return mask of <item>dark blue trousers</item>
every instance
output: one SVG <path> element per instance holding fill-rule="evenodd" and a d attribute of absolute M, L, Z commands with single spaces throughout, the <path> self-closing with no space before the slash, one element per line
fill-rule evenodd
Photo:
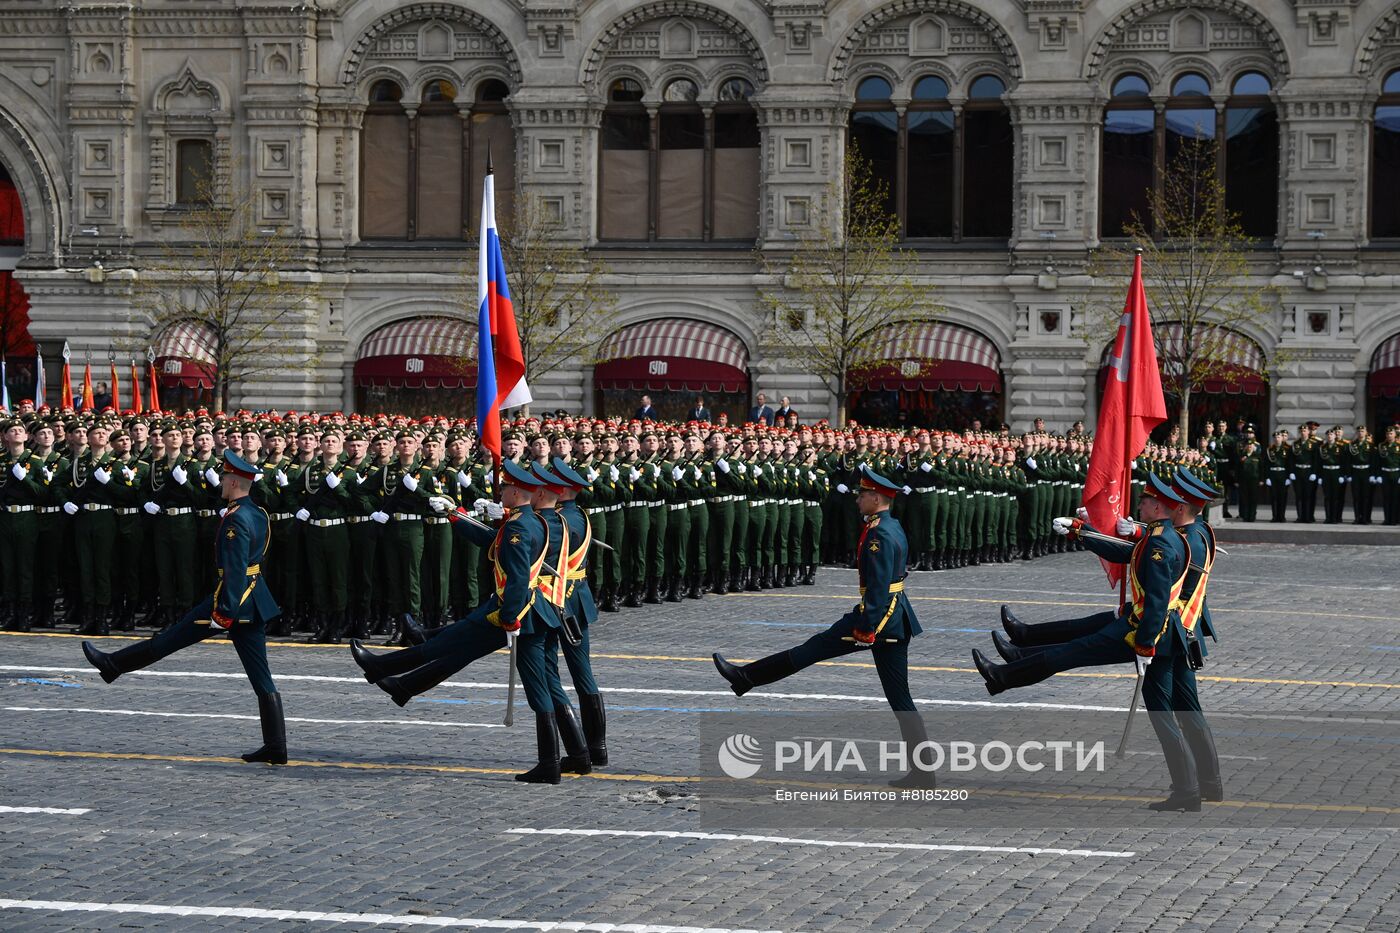
<path fill-rule="evenodd" d="M 187 612 L 178 623 L 147 640 L 125 647 L 114 653 L 114 659 L 123 670 L 136 670 L 148 666 L 180 650 L 205 639 L 221 630 L 211 624 L 198 624 L 199 619 L 206 622 L 212 618 L 213 600 L 212 595 Z M 234 624 L 228 633 L 254 691 L 260 696 L 270 695 L 277 692 L 271 676 L 266 653 L 265 621 L 259 618 L 251 622 Z"/>

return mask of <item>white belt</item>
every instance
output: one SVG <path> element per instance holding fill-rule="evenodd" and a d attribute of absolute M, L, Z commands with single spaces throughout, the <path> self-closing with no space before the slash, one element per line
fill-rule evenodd
<path fill-rule="evenodd" d="M 675 503 L 671 504 L 667 504 L 667 509 L 671 511 L 676 511 L 683 510 L 688 508 L 688 503 Z"/>
<path fill-rule="evenodd" d="M 819 507 L 820 503 L 816 501 L 812 500 L 807 500 L 802 503 L 808 507 Z"/>
<path fill-rule="evenodd" d="M 649 507 L 649 503 L 644 501 L 634 501 L 623 504 L 627 508 Z"/>
<path fill-rule="evenodd" d="M 142 509 L 135 507 L 130 508 L 119 508 L 115 509 L 116 514 L 124 516 L 137 514 Z"/>
<path fill-rule="evenodd" d="M 334 518 L 332 519 L 309 519 L 307 524 L 321 528 L 334 527 L 344 524 L 344 518 Z"/>
<path fill-rule="evenodd" d="M 619 511 L 623 506 L 619 503 L 605 507 L 605 511 L 610 512 Z"/>
<path fill-rule="evenodd" d="M 437 516 L 428 516 L 423 519 L 426 524 L 433 525 L 440 525 L 447 524 L 450 520 L 449 518 Z"/>
<path fill-rule="evenodd" d="M 97 503 L 84 503 L 82 506 L 83 510 L 88 511 L 99 511 L 112 509 L 112 505 Z"/>
<path fill-rule="evenodd" d="M 702 506 L 706 504 L 706 500 L 702 499 L 688 501 L 686 505 L 692 508 L 698 506 Z"/>
<path fill-rule="evenodd" d="M 343 519 L 348 524 L 358 524 L 369 520 L 368 517 L 362 516 L 353 516 Z"/>
<path fill-rule="evenodd" d="M 294 517 L 294 513 L 274 513 L 269 516 L 270 520 L 275 521 L 280 521 L 292 519 Z"/>
<path fill-rule="evenodd" d="M 749 503 L 750 508 L 760 508 L 766 505 L 766 502 L 761 500 L 750 500 Z"/>
<path fill-rule="evenodd" d="M 52 506 L 48 507 L 40 507 L 38 510 L 40 514 L 51 514 L 60 512 L 62 510 L 60 506 Z"/>
<path fill-rule="evenodd" d="M 13 514 L 16 513 L 21 513 L 33 511 L 37 508 L 33 505 L 6 505 L 3 510 Z"/>
<path fill-rule="evenodd" d="M 921 494 L 925 494 L 937 491 L 934 487 L 915 487 L 914 492 Z"/>
<path fill-rule="evenodd" d="M 656 501 L 649 501 L 645 504 L 650 508 L 658 508 L 666 504 L 663 500 L 658 500 Z"/>
<path fill-rule="evenodd" d="M 218 516 L 217 510 L 204 510 L 203 509 L 195 511 L 198 517 L 206 518 Z"/>
<path fill-rule="evenodd" d="M 424 517 L 416 514 L 404 513 L 392 513 L 390 517 L 397 521 L 421 521 Z"/>
<path fill-rule="evenodd" d="M 163 514 L 174 516 L 189 514 L 194 510 L 189 507 L 181 507 L 179 508 L 167 508 L 163 510 Z"/>

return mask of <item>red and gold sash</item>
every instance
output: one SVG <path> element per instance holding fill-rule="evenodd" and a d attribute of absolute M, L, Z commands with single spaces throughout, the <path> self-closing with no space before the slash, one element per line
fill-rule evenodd
<path fill-rule="evenodd" d="M 508 577 L 501 564 L 499 557 L 499 549 L 502 538 L 509 527 L 509 520 L 502 523 L 495 539 L 489 549 L 488 554 L 492 562 L 495 591 L 498 599 L 503 599 Z M 544 563 L 547 550 L 547 537 L 546 544 L 532 562 L 528 584 L 529 596 L 524 606 L 513 621 L 519 623 L 531 609 L 540 581 L 540 574 Z"/>
<path fill-rule="evenodd" d="M 1182 587 L 1186 594 L 1182 599 L 1181 620 L 1188 632 L 1194 631 L 1202 613 L 1208 581 L 1216 554 L 1216 542 L 1214 532 L 1209 525 L 1205 525 L 1208 541 L 1207 551 L 1201 565 L 1188 565 L 1187 580 Z"/>
<path fill-rule="evenodd" d="M 1133 550 L 1129 564 L 1130 573 L 1129 578 L 1132 601 L 1129 619 L 1133 631 L 1129 633 L 1129 638 L 1133 637 L 1142 621 L 1143 605 L 1145 601 L 1145 590 L 1137 576 L 1137 567 L 1143 552 L 1156 532 L 1154 531 L 1139 539 Z M 1182 610 L 1180 595 L 1189 569 L 1189 560 L 1173 584 L 1170 592 L 1169 609 Z M 1161 630 L 1157 634 L 1157 638 L 1161 637 L 1169 624 L 1169 618 L 1163 618 Z M 1162 528 L 1161 533 L 1167 533 Z"/>

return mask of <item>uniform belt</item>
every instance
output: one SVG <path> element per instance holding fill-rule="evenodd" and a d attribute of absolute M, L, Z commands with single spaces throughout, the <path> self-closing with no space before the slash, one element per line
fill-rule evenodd
<path fill-rule="evenodd" d="M 1400 472 L 1400 467 L 1387 467 L 1383 466 L 1379 469 L 1384 472 Z"/>
<path fill-rule="evenodd" d="M 605 507 L 605 511 L 611 512 L 615 511 L 619 511 L 623 506 L 619 503 Z"/>
<path fill-rule="evenodd" d="M 33 511 L 37 508 L 33 505 L 6 505 L 3 510 L 13 514 L 16 513 L 21 513 Z"/>
<path fill-rule="evenodd" d="M 732 502 L 734 497 L 731 495 L 724 496 L 720 496 L 713 499 L 712 502 L 719 503 Z"/>
<path fill-rule="evenodd" d="M 330 519 L 309 519 L 307 524 L 320 528 L 324 528 L 338 526 L 344 524 L 344 518 L 334 518 Z"/>
<path fill-rule="evenodd" d="M 365 516 L 352 516 L 344 518 L 344 521 L 348 524 L 357 524 L 370 520 Z"/>
<path fill-rule="evenodd" d="M 437 525 L 447 524 L 450 520 L 449 518 L 441 516 L 428 516 L 423 519 L 426 524 Z"/>
<path fill-rule="evenodd" d="M 819 507 L 820 503 L 814 500 L 807 500 L 802 503 L 808 507 Z"/>
<path fill-rule="evenodd" d="M 891 583 L 888 588 L 888 593 L 894 593 L 903 592 L 905 588 L 905 584 L 902 580 Z M 866 587 L 862 586 L 859 593 L 863 596 L 866 591 Z"/>
<path fill-rule="evenodd" d="M 683 510 L 689 507 L 687 503 L 673 503 L 667 505 L 668 510 L 675 511 Z"/>
<path fill-rule="evenodd" d="M 83 503 L 82 509 L 86 511 L 99 511 L 112 509 L 111 505 L 99 503 Z"/>
<path fill-rule="evenodd" d="M 649 508 L 658 508 L 666 504 L 663 500 L 659 500 L 657 501 L 650 501 L 646 503 Z"/>
<path fill-rule="evenodd" d="M 200 510 L 196 510 L 197 517 L 206 518 L 218 516 L 217 510 L 208 510 L 202 509 Z"/>
<path fill-rule="evenodd" d="M 421 521 L 424 516 L 408 513 L 393 513 L 389 516 L 396 521 Z"/>
<path fill-rule="evenodd" d="M 639 507 L 644 508 L 649 506 L 649 503 L 644 501 L 634 501 L 632 502 L 625 503 L 625 508 L 637 508 Z"/>
<path fill-rule="evenodd" d="M 49 507 L 40 507 L 38 510 L 40 514 L 53 514 L 61 511 L 61 506 L 51 506 Z"/>
<path fill-rule="evenodd" d="M 294 517 L 294 513 L 273 513 L 268 516 L 271 521 L 280 521 L 289 520 Z"/>
<path fill-rule="evenodd" d="M 115 509 L 116 514 L 124 516 L 136 514 L 142 510 L 137 507 L 133 507 L 129 508 L 119 508 Z"/>
<path fill-rule="evenodd" d="M 1324 469 L 1329 469 L 1338 470 L 1342 468 L 1341 465 L 1323 464 L 1322 467 Z"/>
<path fill-rule="evenodd" d="M 163 510 L 163 514 L 174 516 L 189 514 L 194 510 L 189 507 L 181 507 L 179 508 L 167 508 Z"/>
<path fill-rule="evenodd" d="M 251 576 L 255 576 L 259 575 L 261 571 L 260 564 L 255 564 L 253 565 L 249 565 L 246 569 L 246 575 Z M 224 572 L 223 568 L 217 568 L 217 574 L 220 578 L 224 576 Z"/>
<path fill-rule="evenodd" d="M 934 487 L 915 487 L 914 492 L 921 494 L 925 494 L 930 493 L 936 491 Z"/>
<path fill-rule="evenodd" d="M 698 506 L 702 506 L 706 504 L 706 500 L 702 499 L 695 500 L 691 500 L 686 503 L 688 508 L 692 508 Z"/>

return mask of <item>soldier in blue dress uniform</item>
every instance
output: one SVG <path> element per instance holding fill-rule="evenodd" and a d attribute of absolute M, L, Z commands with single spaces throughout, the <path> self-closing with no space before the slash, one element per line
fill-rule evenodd
<path fill-rule="evenodd" d="M 580 774 L 588 770 L 588 753 L 561 761 L 555 709 L 570 706 L 556 673 L 552 677 L 546 650 L 550 633 L 562 625 L 558 603 L 551 602 L 550 593 L 557 591 L 562 602 L 563 582 L 542 570 L 545 563 L 557 564 L 561 541 L 551 531 L 551 522 L 533 509 L 534 494 L 546 484 L 520 465 L 506 459 L 501 470 L 501 502 L 504 520 L 495 532 L 464 520 L 467 514 L 458 508 L 446 512 L 456 534 L 490 551 L 495 586 L 491 595 L 471 612 L 420 645 L 380 656 L 366 650 L 358 640 L 351 640 L 351 654 L 369 682 L 379 685 L 400 707 L 482 657 L 508 646 L 511 634 L 518 639 L 516 663 L 529 706 L 535 714 L 538 764 L 515 779 L 530 783 L 560 783 L 561 767 Z"/>
<path fill-rule="evenodd" d="M 890 505 L 903 488 L 862 464 L 857 505 L 864 522 L 858 541 L 858 566 L 862 601 L 833 625 L 798 646 L 744 665 L 734 665 L 715 652 L 713 658 L 716 668 L 740 697 L 753 688 L 774 683 L 808 666 L 865 649 L 870 648 L 885 697 L 897 715 L 907 748 L 928 740 L 908 686 L 908 642 L 922 630 L 904 590 L 908 544 L 900 523 L 890 515 Z M 907 775 L 890 783 L 900 787 L 929 786 L 933 776 L 916 768 Z"/>
<path fill-rule="evenodd" d="M 229 634 L 258 699 L 264 746 L 241 757 L 246 761 L 286 764 L 287 753 L 282 702 L 271 676 L 266 653 L 266 624 L 281 614 L 264 578 L 262 565 L 268 546 L 269 515 L 249 499 L 250 488 L 262 476 L 261 470 L 229 450 L 224 456 L 220 481 L 221 497 L 228 503 L 218 525 L 215 543 L 217 584 L 212 594 L 187 612 L 179 622 L 151 638 L 110 653 L 100 651 L 89 641 L 81 643 L 85 656 L 108 684 L 123 674 L 142 669 L 179 650 L 220 632 Z"/>

